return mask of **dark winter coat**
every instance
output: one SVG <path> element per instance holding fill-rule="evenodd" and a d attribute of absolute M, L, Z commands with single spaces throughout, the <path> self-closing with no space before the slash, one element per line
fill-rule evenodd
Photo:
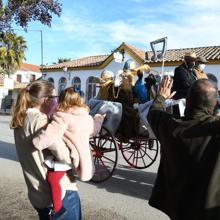
<path fill-rule="evenodd" d="M 196 79 L 196 77 L 194 71 L 187 68 L 187 66 L 183 63 L 175 69 L 173 81 L 173 91 L 176 91 L 176 93 L 174 97 L 174 99 L 177 99 L 186 98 L 188 90 L 192 84 Z"/>
<path fill-rule="evenodd" d="M 158 171 L 157 177 L 149 203 L 152 206 L 164 212 L 173 220 L 220 220 L 220 129 L 220 117 L 212 116 L 212 112 L 208 109 L 198 109 L 191 113 L 189 117 L 178 118 L 165 112 L 164 109 L 164 98 L 158 95 L 148 114 L 148 120 L 154 132 L 161 144 L 161 159 Z"/>

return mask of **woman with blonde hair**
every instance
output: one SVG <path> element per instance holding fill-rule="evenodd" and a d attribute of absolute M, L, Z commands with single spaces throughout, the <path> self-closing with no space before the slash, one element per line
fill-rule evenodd
<path fill-rule="evenodd" d="M 93 162 L 89 145 L 89 137 L 96 134 L 100 131 L 105 115 L 96 114 L 93 119 L 89 114 L 89 108 L 85 105 L 84 100 L 79 91 L 77 91 L 72 87 L 71 87 L 64 90 L 62 90 L 59 96 L 57 110 L 53 117 L 55 120 L 50 123 L 47 128 L 46 131 L 36 136 L 33 140 L 35 147 L 40 150 L 47 149 L 53 152 L 57 152 L 56 147 L 61 147 L 57 145 L 53 145 L 54 143 L 58 143 L 64 138 L 68 147 L 62 150 L 70 150 L 70 157 L 65 159 L 54 153 L 53 156 L 46 158 L 45 163 L 49 168 L 48 170 L 47 179 L 50 185 L 53 204 L 53 210 L 55 213 L 62 209 L 65 213 L 65 207 L 62 207 L 61 197 L 62 195 L 62 189 L 60 185 L 60 181 L 67 171 L 73 168 L 83 182 L 91 179 L 93 175 Z"/>
<path fill-rule="evenodd" d="M 51 199 L 50 187 L 46 179 L 48 169 L 43 164 L 45 158 L 52 153 L 47 150 L 37 150 L 32 143 L 33 137 L 37 135 L 43 129 L 47 126 L 48 120 L 47 113 L 49 113 L 54 106 L 55 102 L 55 92 L 53 84 L 43 80 L 37 80 L 28 85 L 27 87 L 21 90 L 16 102 L 11 123 L 11 127 L 14 131 L 15 145 L 24 176 L 28 191 L 28 196 L 31 203 L 38 213 L 40 220 L 55 219 L 62 214 L 57 212 L 56 215 L 50 215 L 52 202 Z M 79 197 L 73 172 L 70 171 L 62 177 L 61 185 L 64 193 L 62 204 L 65 209 L 65 220 L 74 219 L 79 219 L 81 214 Z M 60 139 L 59 143 L 53 143 L 54 145 L 58 145 L 56 153 L 60 155 L 60 157 L 65 158 L 69 157 L 69 152 L 62 149 L 67 148 L 64 142 Z"/>

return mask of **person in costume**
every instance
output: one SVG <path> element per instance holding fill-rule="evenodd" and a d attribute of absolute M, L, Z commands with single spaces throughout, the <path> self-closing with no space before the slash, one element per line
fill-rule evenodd
<path fill-rule="evenodd" d="M 150 100 L 154 99 L 156 97 L 157 89 L 157 81 L 154 75 L 153 74 L 149 74 L 144 80 L 145 81 L 145 85 L 147 92 L 147 99 Z"/>
<path fill-rule="evenodd" d="M 101 100 L 108 100 L 109 90 L 110 88 L 113 84 L 113 76 L 114 76 L 113 72 L 106 70 L 104 70 L 101 74 L 100 78 L 97 78 L 98 86 L 100 88 L 98 93 L 96 99 Z"/>
<path fill-rule="evenodd" d="M 109 96 L 111 100 L 111 101 L 118 102 L 122 104 L 122 116 L 121 121 L 119 127 L 117 131 L 117 135 L 120 139 L 124 138 L 126 139 L 137 136 L 138 126 L 138 121 L 139 123 L 138 116 L 137 112 L 133 107 L 134 102 L 135 104 L 133 91 L 134 85 L 134 75 L 133 73 L 136 66 L 135 62 L 131 60 L 127 60 L 129 61 L 126 61 L 123 70 L 123 72 L 120 72 L 120 79 L 121 83 L 119 83 L 119 86 L 112 86 L 112 87 L 109 91 Z"/>
<path fill-rule="evenodd" d="M 148 74 L 149 73 L 150 69 L 148 66 L 146 70 L 146 68 L 139 68 L 137 71 L 137 76 L 138 78 L 134 86 L 133 92 L 135 97 L 137 98 L 138 103 L 142 104 L 145 103 L 150 100 L 149 98 L 148 91 L 147 87 L 146 87 L 144 82 L 143 81 L 143 76 L 147 69 Z"/>

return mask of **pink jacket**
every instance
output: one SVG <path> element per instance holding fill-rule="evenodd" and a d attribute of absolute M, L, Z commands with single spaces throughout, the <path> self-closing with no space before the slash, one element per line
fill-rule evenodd
<path fill-rule="evenodd" d="M 95 115 L 93 119 L 89 114 L 87 108 L 80 108 L 76 107 L 70 112 L 58 112 L 54 114 L 54 120 L 48 125 L 46 130 L 38 135 L 33 139 L 33 143 L 37 149 L 41 150 L 48 148 L 56 158 L 58 161 L 70 164 L 74 164 L 73 165 L 76 171 L 82 181 L 87 181 L 91 179 L 93 175 L 94 170 L 93 165 L 93 161 L 89 144 L 89 138 L 94 135 L 95 135 L 100 131 L 104 118 L 104 117 L 100 115 Z M 63 139 L 68 147 L 68 148 L 62 150 L 67 152 L 61 154 L 57 153 L 57 143 Z"/>

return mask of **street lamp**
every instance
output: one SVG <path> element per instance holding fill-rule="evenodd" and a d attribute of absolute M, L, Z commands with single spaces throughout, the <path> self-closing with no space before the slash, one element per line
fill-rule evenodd
<path fill-rule="evenodd" d="M 41 66 L 45 65 L 44 64 L 43 55 L 43 34 L 42 30 L 32 29 L 28 29 L 27 32 L 30 31 L 35 32 L 40 32 L 41 44 Z M 15 29 L 13 30 L 21 31 L 25 31 L 26 32 L 25 30 L 21 29 Z"/>

